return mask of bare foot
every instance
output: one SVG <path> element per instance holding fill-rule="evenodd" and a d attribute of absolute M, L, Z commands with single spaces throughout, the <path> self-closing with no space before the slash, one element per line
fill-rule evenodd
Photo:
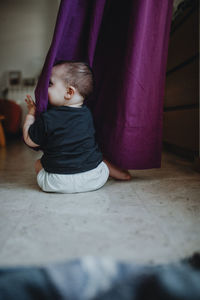
<path fill-rule="evenodd" d="M 37 175 L 43 167 L 39 158 L 35 163 L 35 169 Z"/>
<path fill-rule="evenodd" d="M 119 180 L 123 180 L 128 181 L 126 180 L 131 180 L 132 177 L 128 171 L 117 167 L 106 160 L 103 160 L 106 164 L 109 169 L 109 175 L 114 178 Z"/>

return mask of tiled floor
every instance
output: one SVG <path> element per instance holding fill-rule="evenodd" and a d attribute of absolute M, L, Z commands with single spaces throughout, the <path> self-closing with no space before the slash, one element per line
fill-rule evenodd
<path fill-rule="evenodd" d="M 163 263 L 176 260 L 187 256 L 200 249 L 200 174 L 194 171 L 191 163 L 175 155 L 163 152 L 161 169 L 142 170 L 132 171 L 133 179 L 129 182 L 120 182 L 110 179 L 102 189 L 93 192 L 80 194 L 54 194 L 41 192 L 37 186 L 34 171 L 34 162 L 40 154 L 28 148 L 21 141 L 8 145 L 6 149 L 0 148 L 0 265 L 39 264 L 65 260 L 86 255 L 103 256 L 124 260 L 130 260 L 134 262 Z"/>

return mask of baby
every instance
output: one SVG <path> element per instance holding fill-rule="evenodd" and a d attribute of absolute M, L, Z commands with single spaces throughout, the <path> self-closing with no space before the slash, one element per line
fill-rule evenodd
<path fill-rule="evenodd" d="M 35 166 L 38 184 L 43 191 L 48 192 L 71 193 L 82 192 L 86 192 L 98 189 L 105 184 L 109 176 L 122 180 L 129 180 L 131 177 L 129 173 L 113 165 L 109 161 L 104 160 L 95 139 L 95 132 L 91 112 L 84 103 L 84 99 L 92 93 L 93 87 L 93 76 L 91 70 L 85 63 L 79 62 L 64 62 L 53 66 L 48 89 L 48 93 L 49 109 L 36 118 L 35 117 L 36 105 L 29 94 L 25 100 L 28 108 L 28 113 L 25 120 L 23 128 L 23 135 L 25 143 L 31 147 L 39 147 L 43 150 L 43 154 L 42 158 L 36 161 Z"/>

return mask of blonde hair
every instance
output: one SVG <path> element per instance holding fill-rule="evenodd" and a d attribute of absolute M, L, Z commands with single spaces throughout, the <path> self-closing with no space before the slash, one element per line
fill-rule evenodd
<path fill-rule="evenodd" d="M 66 61 L 63 61 L 56 63 L 55 66 L 62 66 L 63 68 L 63 73 L 61 76 L 64 81 L 66 85 L 70 85 L 76 88 L 80 94 L 82 96 L 85 98 L 89 96 L 93 91 L 93 84 L 94 86 L 93 75 L 92 71 L 90 68 L 87 64 L 83 62 Z"/>

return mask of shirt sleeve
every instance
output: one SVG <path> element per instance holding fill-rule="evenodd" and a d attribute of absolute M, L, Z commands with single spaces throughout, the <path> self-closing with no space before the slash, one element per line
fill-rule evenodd
<path fill-rule="evenodd" d="M 45 126 L 43 118 L 41 116 L 37 118 L 36 118 L 35 122 L 29 127 L 28 133 L 31 140 L 35 143 L 41 146 L 42 145 L 44 144 L 46 134 L 45 133 Z"/>

